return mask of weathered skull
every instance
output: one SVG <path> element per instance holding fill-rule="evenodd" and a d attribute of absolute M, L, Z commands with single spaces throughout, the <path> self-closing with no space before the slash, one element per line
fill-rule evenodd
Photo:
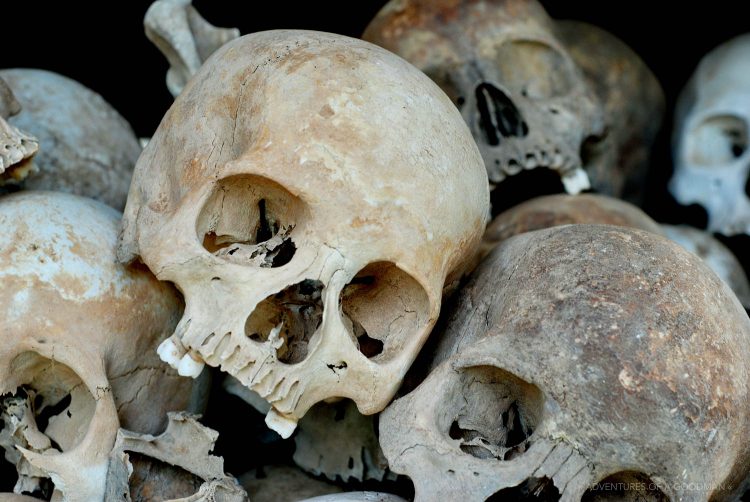
<path fill-rule="evenodd" d="M 689 251 L 697 255 L 721 278 L 730 286 L 746 309 L 750 309 L 750 282 L 741 264 L 729 248 L 723 244 L 709 233 L 687 226 L 661 225 L 663 232 L 667 237 L 676 242 Z"/>
<path fill-rule="evenodd" d="M 448 274 L 460 267 L 480 239 L 489 208 L 487 180 L 480 155 L 462 119 L 446 96 L 426 77 L 403 60 L 372 44 L 331 34 L 281 30 L 245 36 L 222 47 L 203 66 L 178 97 L 139 160 L 127 204 L 119 256 L 124 262 L 139 256 L 160 279 L 174 282 L 185 295 L 186 311 L 174 335 L 159 348 L 161 356 L 185 374 L 195 374 L 205 363 L 222 368 L 273 405 L 266 422 L 284 436 L 291 434 L 297 422 L 314 403 L 334 397 L 352 398 L 364 415 L 378 412 L 387 404 L 433 326 L 440 308 L 441 290 Z"/>
<path fill-rule="evenodd" d="M 564 44 L 603 106 L 607 133 L 597 141 L 591 141 L 583 144 L 582 159 L 592 186 L 598 192 L 639 204 L 643 201 L 651 149 L 662 124 L 665 108 L 665 97 L 659 81 L 640 57 L 629 47 L 615 36 L 598 27 L 582 22 L 566 20 L 555 20 L 555 33 Z"/>
<path fill-rule="evenodd" d="M 427 74 L 451 97 L 469 126 L 484 158 L 490 182 L 497 183 L 526 169 L 545 167 L 558 171 L 568 192 L 573 193 L 589 188 L 589 181 L 583 168 L 580 153 L 582 145 L 604 134 L 604 118 L 601 104 L 561 42 L 554 34 L 554 24 L 540 4 L 532 0 L 392 0 L 380 12 L 367 28 L 363 37 L 402 56 Z"/>
<path fill-rule="evenodd" d="M 2 78 L 0 78 L 0 187 L 8 182 L 17 183 L 24 179 L 31 171 L 33 167 L 31 159 L 38 150 L 38 142 L 35 138 L 8 124 L 7 119 L 20 112 L 20 105 L 10 89 Z"/>
<path fill-rule="evenodd" d="M 500 214 L 488 225 L 482 243 L 485 255 L 501 242 L 515 235 L 536 230 L 569 224 L 603 224 L 636 228 L 659 234 L 663 233 L 660 226 L 639 208 L 621 200 L 597 194 L 580 194 L 575 196 L 560 194 L 538 197 L 531 199 Z"/>
<path fill-rule="evenodd" d="M 701 61 L 680 97 L 677 107 L 673 142 L 675 169 L 669 188 L 679 203 L 686 205 L 698 203 L 708 211 L 708 230 L 728 235 L 750 233 L 750 199 L 747 192 L 750 181 L 750 150 L 748 146 L 748 132 L 750 117 L 750 33 L 735 38 L 713 50 Z"/>
<path fill-rule="evenodd" d="M 191 408 L 194 381 L 179 376 L 157 358 L 156 347 L 175 326 L 181 312 L 181 302 L 170 286 L 159 282 L 147 271 L 126 269 L 115 262 L 119 213 L 95 201 L 63 193 L 43 192 L 22 192 L 0 198 L 0 228 L 4 229 L 0 247 L 0 424 L 4 423 L 0 437 L 6 459 L 16 465 L 19 475 L 16 491 L 50 495 L 50 477 L 56 491 L 67 501 L 102 501 L 108 456 L 120 423 L 131 429 L 152 434 L 164 427 L 167 411 Z"/>
<path fill-rule="evenodd" d="M 170 412 L 168 416 L 169 420 L 165 431 L 158 436 L 135 433 L 121 428 L 118 432 L 114 447 L 110 455 L 110 462 L 107 477 L 107 492 L 106 501 L 151 501 L 157 499 L 166 502 L 206 501 L 219 502 L 247 502 L 247 495 L 236 479 L 224 472 L 223 459 L 211 454 L 219 433 L 200 424 L 195 417 L 183 412 Z M 154 476 L 141 480 L 139 492 L 134 496 L 130 489 L 130 478 L 134 470 L 129 457 L 132 452 L 182 469 L 188 474 L 202 481 L 195 493 L 178 493 L 189 487 L 183 477 L 172 473 L 172 477 Z M 171 500 L 165 500 L 165 492 L 170 492 L 166 496 Z"/>
<path fill-rule="evenodd" d="M 99 200 L 119 210 L 124 206 L 133 168 L 142 149 L 130 126 L 120 114 L 99 95 L 79 83 L 61 75 L 37 69 L 0 69 L 0 78 L 4 79 L 12 90 L 22 109 L 20 113 L 10 118 L 9 123 L 39 138 L 40 151 L 33 159 L 38 170 L 27 175 L 20 185 L 28 190 L 52 190 L 78 194 Z"/>
<path fill-rule="evenodd" d="M 519 235 L 502 243 L 477 270 L 461 294 L 438 347 L 431 374 L 417 389 L 390 405 L 380 416 L 380 442 L 392 470 L 409 475 L 415 484 L 417 501 L 440 500 L 482 501 L 496 493 L 494 500 L 517 500 L 534 493 L 544 500 L 579 501 L 588 488 L 597 500 L 621 500 L 600 482 L 642 482 L 641 500 L 703 501 L 728 499 L 748 473 L 750 456 L 746 441 L 750 419 L 747 409 L 750 369 L 750 320 L 729 288 L 695 256 L 659 235 L 629 228 L 597 225 L 568 225 Z"/>
<path fill-rule="evenodd" d="M 146 37 L 153 42 L 169 61 L 170 67 L 167 73 L 167 86 L 171 94 L 175 97 L 181 92 L 187 82 L 214 51 L 229 41 L 239 37 L 239 30 L 235 28 L 217 28 L 207 22 L 191 4 L 191 0 L 156 0 L 149 8 L 144 19 Z"/>

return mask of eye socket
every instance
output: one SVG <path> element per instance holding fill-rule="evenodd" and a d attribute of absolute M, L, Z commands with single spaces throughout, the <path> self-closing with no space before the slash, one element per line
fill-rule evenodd
<path fill-rule="evenodd" d="M 574 86 L 575 77 L 569 60 L 557 50 L 550 46 L 539 42 L 531 41 L 512 41 L 502 45 L 497 49 L 496 60 L 503 84 L 511 90 L 531 99 L 547 99 L 564 96 L 570 93 Z"/>
<path fill-rule="evenodd" d="M 532 434 L 542 420 L 544 400 L 541 389 L 499 368 L 488 366 L 478 366 L 459 369 L 456 383 L 458 390 L 452 393 L 453 399 L 442 418 L 445 422 L 439 425 L 451 439 L 458 440 L 461 451 L 481 459 L 509 460 L 527 451 L 530 445 Z"/>
<path fill-rule="evenodd" d="M 11 444 L 39 451 L 49 447 L 64 452 L 75 448 L 83 439 L 88 430 L 96 409 L 96 401 L 78 375 L 70 368 L 59 362 L 48 359 L 35 352 L 28 351 L 18 355 L 11 364 L 11 372 L 24 382 L 15 394 L 0 395 L 0 431 L 9 426 L 9 437 L 17 439 Z M 49 498 L 55 485 L 48 478 L 34 479 L 29 477 L 23 485 L 32 491 L 24 493 Z M 40 433 L 35 439 L 35 444 L 26 443 L 25 434 L 13 434 L 13 423 L 25 428 L 27 423 L 36 425 Z M 4 451 L 5 459 L 14 462 L 21 457 L 18 451 Z M 6 470 L 4 465 L 0 471 Z"/>
<path fill-rule="evenodd" d="M 249 175 L 237 175 L 218 181 L 198 217 L 197 232 L 205 249 L 216 256 L 236 264 L 272 268 L 283 266 L 291 260 L 296 250 L 291 234 L 303 212 L 303 203 L 280 185 L 265 178 Z"/>
<path fill-rule="evenodd" d="M 345 321 L 357 342 L 360 352 L 367 357 L 379 361 L 384 361 L 401 352 L 403 346 L 406 340 L 421 331 L 429 320 L 430 305 L 429 298 L 423 287 L 411 276 L 390 262 L 374 262 L 361 269 L 342 291 L 340 299 L 341 310 Z"/>
<path fill-rule="evenodd" d="M 708 167 L 720 167 L 731 163 L 744 154 L 748 146 L 748 131 L 747 124 L 742 118 L 731 115 L 720 115 L 706 119 L 693 129 L 690 133 L 687 144 L 689 161 L 693 164 Z"/>

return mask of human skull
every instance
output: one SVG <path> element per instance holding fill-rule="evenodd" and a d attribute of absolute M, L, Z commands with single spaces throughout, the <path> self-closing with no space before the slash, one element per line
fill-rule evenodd
<path fill-rule="evenodd" d="M 606 491 L 607 483 L 642 482 L 641 500 L 703 501 L 728 499 L 748 474 L 750 453 L 745 442 L 750 422 L 747 406 L 750 371 L 750 320 L 728 287 L 695 256 L 659 235 L 629 228 L 599 225 L 569 225 L 517 235 L 501 244 L 477 270 L 460 295 L 436 351 L 432 372 L 418 388 L 389 406 L 380 416 L 380 441 L 392 471 L 408 475 L 415 484 L 417 501 L 438 500 L 516 500 L 524 493 L 535 493 L 544 500 L 579 501 L 588 489 L 601 500 L 623 500 Z"/>
<path fill-rule="evenodd" d="M 665 97 L 659 81 L 640 57 L 628 46 L 612 34 L 598 27 L 583 22 L 567 20 L 555 20 L 555 32 L 566 48 L 603 106 L 607 133 L 596 141 L 591 141 L 583 144 L 582 159 L 592 186 L 598 193 L 620 198 L 636 204 L 643 202 L 651 150 L 662 123 L 665 109 Z"/>
<path fill-rule="evenodd" d="M 162 359 L 177 367 L 181 374 L 194 375 L 205 363 L 220 367 L 272 404 L 266 422 L 286 438 L 312 404 L 335 397 L 351 398 L 363 414 L 377 413 L 387 404 L 432 328 L 439 312 L 442 288 L 449 274 L 461 267 L 481 238 L 489 207 L 489 192 L 482 159 L 465 125 L 448 98 L 428 78 L 400 58 L 366 42 L 331 34 L 280 30 L 248 35 L 223 46 L 205 63 L 176 100 L 138 161 L 124 218 L 119 258 L 127 262 L 139 256 L 160 279 L 174 282 L 185 296 L 186 311 L 173 336 L 159 347 Z"/>
<path fill-rule="evenodd" d="M 11 116 L 16 115 L 20 112 L 20 105 L 10 89 L 2 78 L 0 78 L 0 187 L 8 182 L 13 183 L 21 182 L 33 169 L 31 159 L 38 150 L 38 141 L 33 137 L 17 128 L 10 125 L 7 121 Z"/>
<path fill-rule="evenodd" d="M 704 207 L 708 214 L 708 230 L 728 235 L 750 234 L 750 200 L 748 193 L 750 170 L 750 150 L 748 146 L 748 130 L 750 118 L 750 33 L 735 38 L 716 48 L 703 58 L 680 96 L 677 107 L 673 142 L 675 171 L 668 187 L 678 202 L 685 205 L 697 203 Z"/>
<path fill-rule="evenodd" d="M 21 112 L 9 119 L 9 123 L 39 138 L 40 150 L 33 160 L 38 171 L 29 174 L 20 184 L 21 188 L 32 190 L 50 190 L 67 192 L 94 198 L 120 210 L 124 207 L 133 167 L 141 151 L 138 141 L 130 126 L 120 114 L 99 95 L 75 81 L 61 75 L 37 69 L 0 69 L 0 77 L 7 82 L 21 106 Z"/>
<path fill-rule="evenodd" d="M 21 192 L 0 198 L 0 225 L 4 237 L 0 243 L 0 351 L 0 422 L 4 423 L 0 437 L 6 459 L 15 464 L 20 476 L 15 491 L 44 492 L 50 488 L 44 478 L 51 478 L 55 490 L 67 501 L 102 500 L 108 456 L 120 424 L 136 431 L 155 433 L 166 424 L 166 411 L 192 408 L 194 381 L 180 377 L 157 358 L 156 348 L 175 326 L 183 306 L 171 287 L 158 281 L 148 271 L 123 268 L 115 260 L 119 213 L 97 202 L 68 194 L 48 192 Z"/>
<path fill-rule="evenodd" d="M 577 193 L 590 187 L 580 154 L 581 146 L 604 134 L 604 119 L 602 106 L 564 46 L 554 33 L 554 24 L 540 4 L 532 0 L 393 0 L 380 11 L 362 37 L 402 56 L 427 74 L 450 96 L 469 126 L 484 158 L 490 182 L 495 184 L 526 169 L 548 167 L 559 173 L 568 193 Z"/>
<path fill-rule="evenodd" d="M 187 82 L 214 51 L 229 41 L 239 37 L 239 30 L 235 28 L 217 28 L 207 22 L 191 4 L 191 0 L 155 0 L 149 8 L 144 19 L 146 37 L 153 42 L 171 64 L 167 74 L 167 86 L 171 94 L 175 97 L 181 92 Z"/>

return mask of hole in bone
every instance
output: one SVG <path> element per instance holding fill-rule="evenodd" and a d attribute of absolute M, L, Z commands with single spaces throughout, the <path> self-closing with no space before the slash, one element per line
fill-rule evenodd
<path fill-rule="evenodd" d="M 582 497 L 580 502 L 669 502 L 670 500 L 648 476 L 642 473 L 634 471 L 623 471 L 608 476 L 597 483 L 586 491 Z"/>
<path fill-rule="evenodd" d="M 452 421 L 447 431 L 450 438 L 459 441 L 459 446 L 462 451 L 478 458 L 485 459 L 509 460 L 525 452 L 530 445 L 530 439 L 541 418 L 543 406 L 542 392 L 535 386 L 501 369 L 488 366 L 470 367 L 458 370 L 458 391 L 452 394 L 456 397 L 452 402 L 453 412 L 446 417 Z"/>
<path fill-rule="evenodd" d="M 284 363 L 293 364 L 303 361 L 307 355 L 311 338 L 322 322 L 323 307 L 321 297 L 324 284 L 317 280 L 308 279 L 292 285 L 260 302 L 248 318 L 245 325 L 245 333 L 250 339 L 260 343 L 274 343 L 278 360 Z"/>
<path fill-rule="evenodd" d="M 12 362 L 10 370 L 23 384 L 14 395 L 5 395 L 0 398 L 0 445 L 5 451 L 5 460 L 18 467 L 22 465 L 24 470 L 30 468 L 28 464 L 15 447 L 20 446 L 37 452 L 54 451 L 67 451 L 75 447 L 83 438 L 87 431 L 95 410 L 96 402 L 76 373 L 63 364 L 43 357 L 33 352 L 20 353 Z M 47 499 L 51 498 L 54 485 L 46 478 L 16 473 L 18 487 L 24 493 Z"/>
<path fill-rule="evenodd" d="M 218 257 L 237 264 L 271 268 L 280 267 L 290 262 L 296 251 L 291 235 L 303 211 L 303 204 L 299 199 L 271 180 L 256 176 L 241 175 L 227 178 L 216 183 L 198 218 L 197 230 L 205 249 Z"/>
<path fill-rule="evenodd" d="M 573 90 L 576 80 L 572 64 L 564 55 L 551 46 L 535 41 L 514 40 L 503 44 L 497 50 L 495 59 L 502 85 L 511 92 L 525 92 L 524 96 L 534 100 L 566 96 Z"/>
<path fill-rule="evenodd" d="M 706 167 L 723 166 L 732 162 L 743 155 L 748 146 L 748 127 L 745 121 L 740 117 L 731 115 L 719 115 L 704 120 L 691 131 L 690 138 L 686 144 L 688 148 L 688 157 L 691 163 Z"/>
<path fill-rule="evenodd" d="M 503 489 L 497 492 L 490 497 L 486 499 L 486 502 L 526 501 L 553 502 L 560 501 L 561 495 L 559 491 L 552 481 L 547 477 L 538 478 L 532 477 L 517 486 Z"/>
<path fill-rule="evenodd" d="M 484 132 L 487 143 L 492 146 L 497 146 L 501 144 L 502 138 L 519 137 L 524 137 L 528 135 L 528 127 L 521 114 L 512 101 L 505 93 L 490 83 L 485 82 L 478 85 L 475 91 L 480 129 Z"/>
<path fill-rule="evenodd" d="M 135 452 L 127 451 L 128 457 L 133 467 L 133 472 L 129 480 L 130 495 L 132 502 L 146 502 L 156 500 L 170 500 L 187 498 L 196 493 L 203 482 L 201 479 L 185 470 L 154 458 L 145 456 Z"/>
<path fill-rule="evenodd" d="M 343 319 L 362 354 L 369 358 L 386 359 L 400 351 L 404 343 L 423 329 L 429 318 L 429 299 L 423 287 L 412 277 L 391 262 L 374 262 L 361 269 L 342 291 L 340 301 Z"/>

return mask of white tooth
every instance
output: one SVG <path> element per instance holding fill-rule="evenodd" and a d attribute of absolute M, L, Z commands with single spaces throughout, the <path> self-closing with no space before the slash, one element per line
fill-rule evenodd
<path fill-rule="evenodd" d="M 160 359 L 174 368 L 176 369 L 186 351 L 183 347 L 177 345 L 171 338 L 167 338 L 157 347 L 157 353 Z"/>
<path fill-rule="evenodd" d="M 265 418 L 265 422 L 268 427 L 278 433 L 282 438 L 286 439 L 290 437 L 297 427 L 297 420 L 283 415 L 274 408 L 272 407 L 268 412 Z"/>
<path fill-rule="evenodd" d="M 490 184 L 496 185 L 505 180 L 506 176 L 502 171 L 499 171 L 493 175 L 494 180 Z M 490 187 L 493 188 L 495 187 Z"/>
<path fill-rule="evenodd" d="M 200 374 L 205 366 L 204 362 L 195 360 L 190 354 L 185 354 L 180 360 L 176 368 L 179 375 L 188 377 L 197 378 Z"/>
<path fill-rule="evenodd" d="M 524 166 L 524 168 L 528 170 L 536 168 L 539 164 L 537 159 L 536 156 L 527 156 Z"/>
<path fill-rule="evenodd" d="M 516 162 L 510 163 L 510 162 L 504 166 L 503 167 L 503 168 L 506 173 L 507 174 L 512 176 L 518 173 L 522 170 L 522 167 L 520 163 Z"/>
<path fill-rule="evenodd" d="M 562 177 L 562 182 L 567 193 L 574 195 L 590 188 L 590 182 L 586 173 L 583 169 L 577 168 L 565 173 Z"/>

